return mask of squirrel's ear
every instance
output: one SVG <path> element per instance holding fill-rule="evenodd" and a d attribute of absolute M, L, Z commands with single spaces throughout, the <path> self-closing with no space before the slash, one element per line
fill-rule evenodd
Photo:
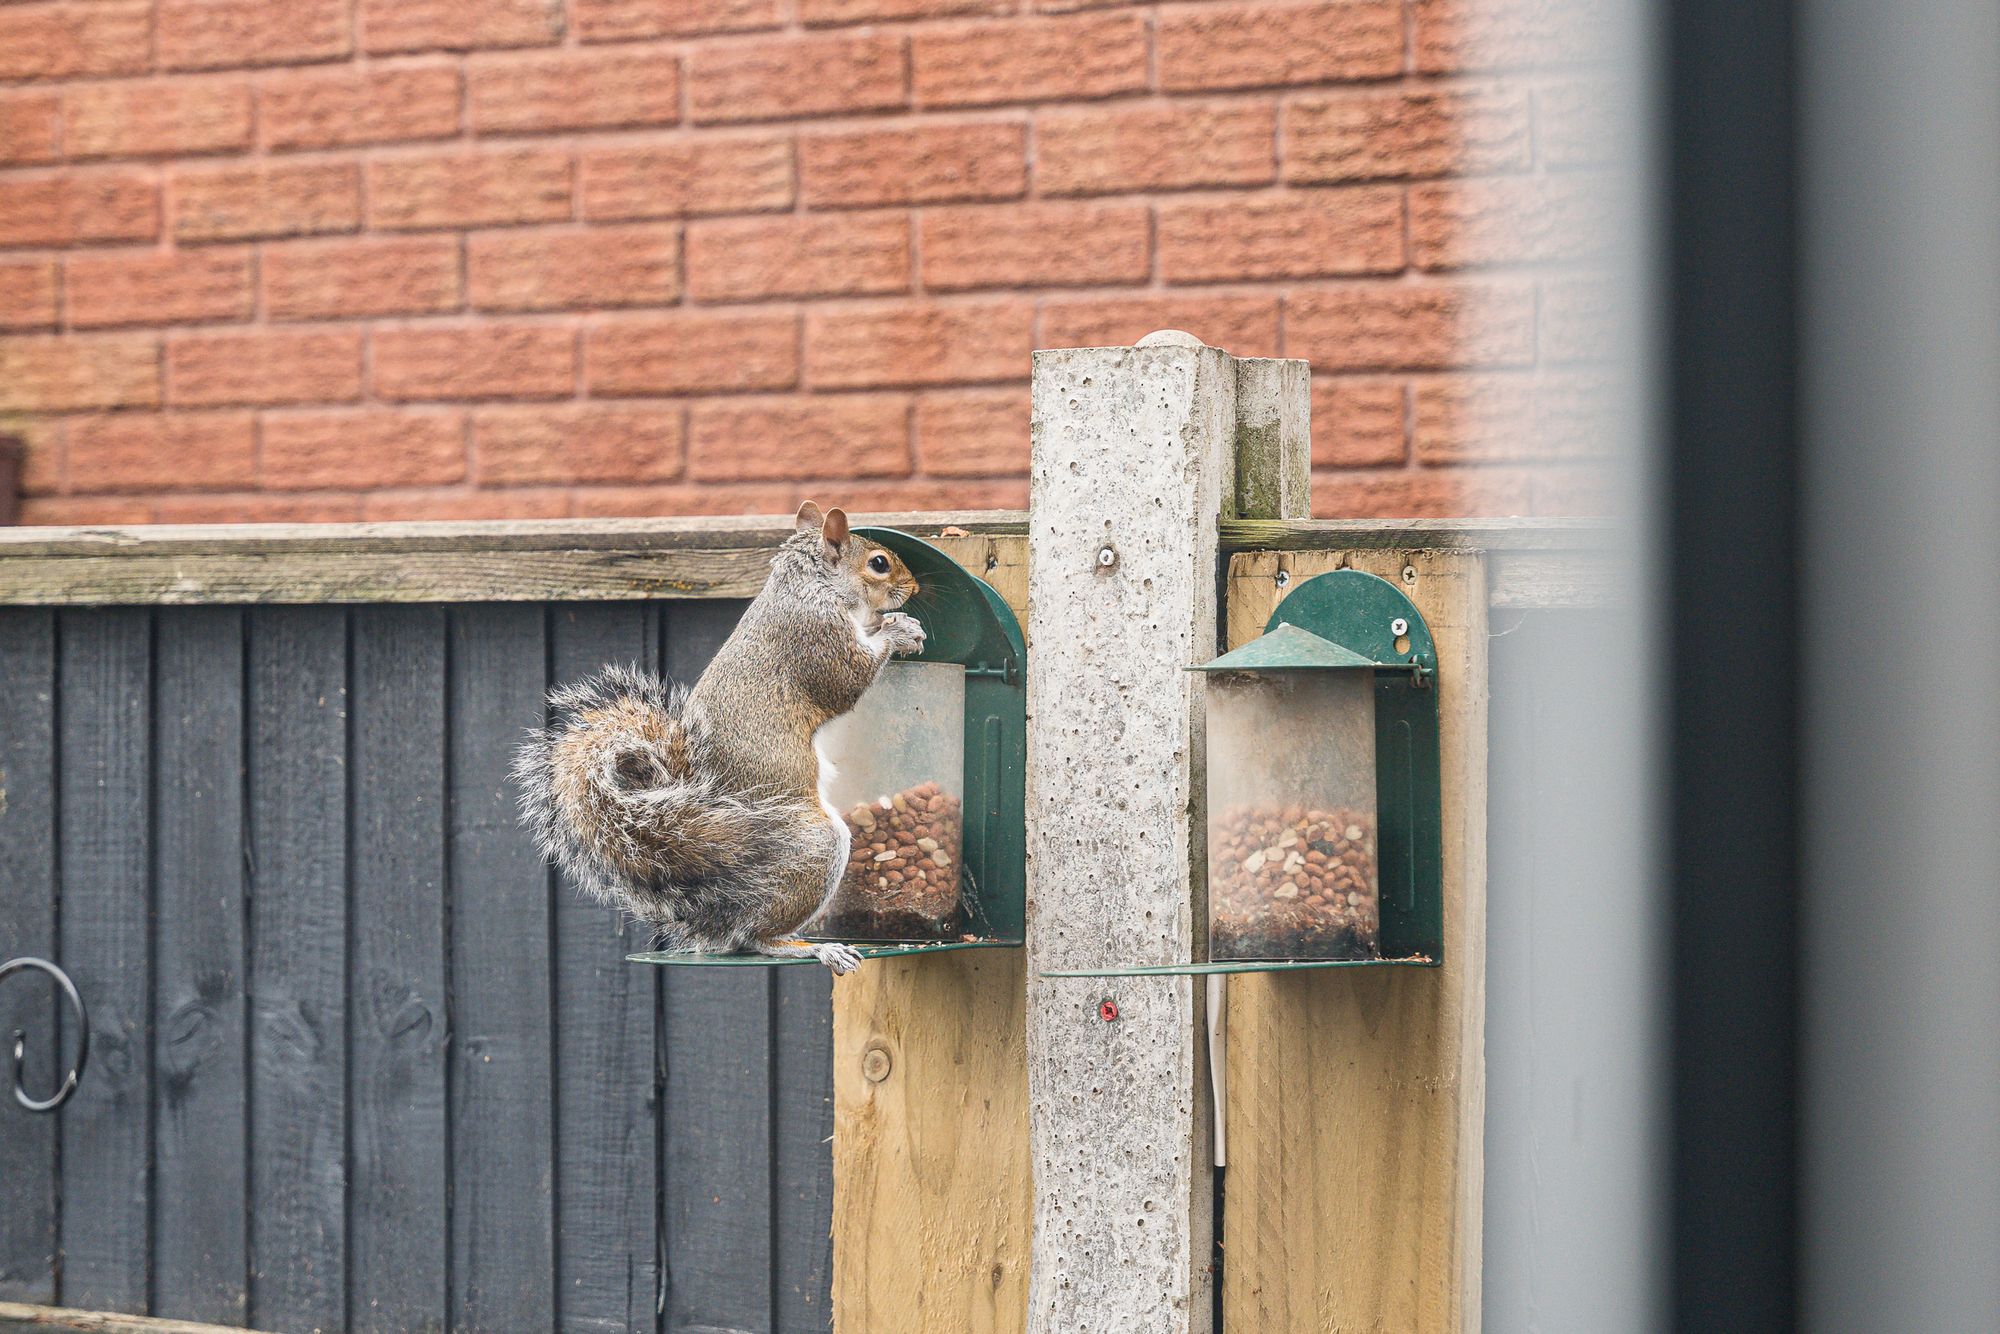
<path fill-rule="evenodd" d="M 816 532 L 822 530 L 823 516 L 818 506 L 808 499 L 800 507 L 796 516 L 795 531 L 801 532 L 812 531 Z"/>
<path fill-rule="evenodd" d="M 837 548 L 845 544 L 849 535 L 849 526 L 847 516 L 842 509 L 835 507 L 826 513 L 821 531 L 824 538 L 831 547 Z"/>

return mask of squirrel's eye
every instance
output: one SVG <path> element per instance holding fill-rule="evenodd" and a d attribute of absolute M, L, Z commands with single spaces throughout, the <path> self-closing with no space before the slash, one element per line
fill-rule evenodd
<path fill-rule="evenodd" d="M 879 552 L 869 558 L 867 565 L 868 569 L 877 574 L 887 574 L 891 568 L 888 558 Z"/>

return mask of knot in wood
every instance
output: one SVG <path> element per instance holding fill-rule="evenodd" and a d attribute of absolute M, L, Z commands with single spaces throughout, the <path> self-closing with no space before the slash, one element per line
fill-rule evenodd
<path fill-rule="evenodd" d="M 870 1083 L 880 1083 L 888 1077 L 893 1067 L 893 1060 L 888 1050 L 878 1043 L 869 1045 L 862 1054 L 861 1067 L 864 1076 Z"/>

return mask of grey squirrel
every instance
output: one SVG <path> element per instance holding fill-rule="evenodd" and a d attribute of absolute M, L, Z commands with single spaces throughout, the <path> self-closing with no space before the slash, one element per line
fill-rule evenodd
<path fill-rule="evenodd" d="M 821 510 L 809 500 L 798 510 L 794 533 L 779 547 L 764 586 L 693 688 L 669 688 L 650 674 L 615 667 L 550 693 L 548 726 L 532 733 L 515 760 L 523 816 L 542 852 L 596 898 L 621 906 L 652 927 L 668 948 L 816 958 L 838 975 L 851 971 L 861 958 L 851 946 L 793 938 L 831 896 L 848 861 L 850 830 L 821 792 L 830 771 L 814 745 L 821 726 L 852 709 L 891 655 L 921 652 L 926 637 L 919 622 L 899 610 L 917 591 L 917 583 L 895 553 L 853 535 L 842 509 Z"/>

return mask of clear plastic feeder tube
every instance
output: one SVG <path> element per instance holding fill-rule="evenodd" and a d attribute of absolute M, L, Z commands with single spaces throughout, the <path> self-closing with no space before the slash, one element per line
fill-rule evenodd
<path fill-rule="evenodd" d="M 1302 960 L 1380 958 L 1380 930 L 1373 672 L 1361 670 L 1220 673 L 1209 678 L 1206 701 L 1210 958 L 1216 960 Z"/>
<path fill-rule="evenodd" d="M 816 936 L 852 941 L 938 940 L 955 938 L 962 929 L 961 880 L 965 670 L 960 664 L 891 661 L 854 710 L 820 729 L 818 751 L 833 773 L 823 779 L 825 797 L 851 828 L 850 855 L 841 885 L 821 915 L 807 929 Z"/>

